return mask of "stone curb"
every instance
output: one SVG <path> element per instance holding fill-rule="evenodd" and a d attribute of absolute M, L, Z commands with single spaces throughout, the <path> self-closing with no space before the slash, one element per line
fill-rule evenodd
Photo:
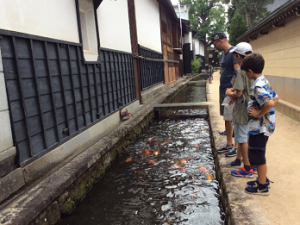
<path fill-rule="evenodd" d="M 266 220 L 262 213 L 259 211 L 260 206 L 259 205 L 247 207 L 247 201 L 252 200 L 253 202 L 253 196 L 245 193 L 244 190 L 246 186 L 245 183 L 251 180 L 244 178 L 237 178 L 232 176 L 231 173 L 232 168 L 228 168 L 226 165 L 236 158 L 233 157 L 229 158 L 225 158 L 224 154 L 217 154 L 215 149 L 222 147 L 224 144 L 225 138 L 219 134 L 218 125 L 220 123 L 224 123 L 223 118 L 219 114 L 214 105 L 210 105 L 209 108 L 209 122 L 211 129 L 211 139 L 213 152 L 215 160 L 216 172 L 217 178 L 220 184 L 220 193 L 222 204 L 224 208 L 226 214 L 226 218 L 227 224 L 238 225 L 242 224 L 245 225 L 260 225 L 267 224 Z M 207 86 L 207 101 L 213 101 L 212 94 L 210 93 L 209 84 Z"/>

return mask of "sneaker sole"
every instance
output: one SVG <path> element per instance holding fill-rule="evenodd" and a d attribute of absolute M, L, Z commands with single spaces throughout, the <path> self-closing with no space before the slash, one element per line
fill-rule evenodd
<path fill-rule="evenodd" d="M 225 153 L 225 157 L 233 157 L 237 155 L 237 154 L 226 155 Z"/>
<path fill-rule="evenodd" d="M 268 196 L 269 194 L 269 192 L 249 192 L 245 190 L 245 193 L 256 195 Z"/>
<path fill-rule="evenodd" d="M 240 175 L 232 174 L 232 173 L 230 174 L 236 177 L 243 178 L 253 178 L 253 175 Z"/>
<path fill-rule="evenodd" d="M 247 185 L 247 187 L 255 187 L 252 185 Z M 268 185 L 268 189 L 272 188 L 270 187 L 272 186 Z"/>
<path fill-rule="evenodd" d="M 226 165 L 227 168 L 240 168 L 241 166 L 242 165 L 237 165 L 233 166 L 229 165 Z"/>
<path fill-rule="evenodd" d="M 230 151 L 228 150 L 221 150 L 217 151 L 217 153 L 222 153 Z"/>

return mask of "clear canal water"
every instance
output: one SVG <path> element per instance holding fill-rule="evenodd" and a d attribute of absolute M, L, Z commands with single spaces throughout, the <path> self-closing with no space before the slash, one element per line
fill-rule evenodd
<path fill-rule="evenodd" d="M 211 149 L 208 120 L 201 118 L 193 118 L 189 119 L 179 120 L 170 119 L 154 121 L 151 125 L 144 130 L 134 143 L 130 144 L 120 157 L 116 160 L 112 167 L 105 175 L 103 179 L 98 182 L 69 216 L 62 219 L 58 224 L 61 225 L 74 224 L 95 225 L 152 224 L 191 224 L 212 225 L 225 224 L 225 214 L 220 202 L 218 181 L 215 179 L 214 161 Z M 182 95 L 188 96 L 185 92 L 181 92 L 178 98 Z M 198 89 L 196 98 L 198 99 Z"/>
<path fill-rule="evenodd" d="M 203 84 L 191 83 L 193 84 L 188 84 L 186 88 L 185 88 L 176 96 L 172 102 L 174 103 L 189 102 L 203 102 L 207 101 L 206 96 L 206 88 L 204 84 Z"/>

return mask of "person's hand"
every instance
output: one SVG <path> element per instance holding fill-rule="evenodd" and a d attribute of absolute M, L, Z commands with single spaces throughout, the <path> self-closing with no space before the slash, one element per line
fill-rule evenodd
<path fill-rule="evenodd" d="M 259 113 L 260 111 L 252 107 L 250 107 L 249 111 L 249 115 L 255 118 L 260 118 Z"/>
<path fill-rule="evenodd" d="M 229 96 L 235 92 L 236 91 L 232 88 L 228 88 L 225 93 L 225 95 L 228 95 Z"/>
<path fill-rule="evenodd" d="M 229 103 L 229 105 L 232 105 L 234 103 L 234 99 L 232 97 Z"/>

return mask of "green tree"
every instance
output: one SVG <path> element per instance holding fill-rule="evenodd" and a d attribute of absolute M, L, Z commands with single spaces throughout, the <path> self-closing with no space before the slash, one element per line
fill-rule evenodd
<path fill-rule="evenodd" d="M 222 0 L 180 0 L 181 4 L 191 4 L 189 12 L 189 18 L 192 29 L 198 30 L 197 37 L 206 39 L 206 35 L 212 36 L 212 34 L 218 31 L 224 31 L 226 27 L 225 20 L 225 11 L 224 6 L 221 4 Z"/>
<path fill-rule="evenodd" d="M 199 73 L 199 69 L 201 66 L 202 60 L 201 58 L 197 58 L 197 59 L 192 60 L 191 65 L 191 71 L 192 75 L 198 73 Z"/>
<path fill-rule="evenodd" d="M 265 17 L 268 13 L 266 6 L 274 2 L 274 0 L 228 0 L 224 0 L 224 3 L 229 4 L 230 2 L 235 5 L 236 9 L 236 13 L 237 13 L 244 17 L 248 28 L 249 29 L 255 24 Z"/>
<path fill-rule="evenodd" d="M 247 25 L 244 18 L 239 14 L 237 13 L 236 12 L 231 20 L 230 25 L 228 30 L 229 36 L 229 41 L 231 45 L 235 45 L 238 43 L 237 38 L 239 37 L 247 31 Z"/>

